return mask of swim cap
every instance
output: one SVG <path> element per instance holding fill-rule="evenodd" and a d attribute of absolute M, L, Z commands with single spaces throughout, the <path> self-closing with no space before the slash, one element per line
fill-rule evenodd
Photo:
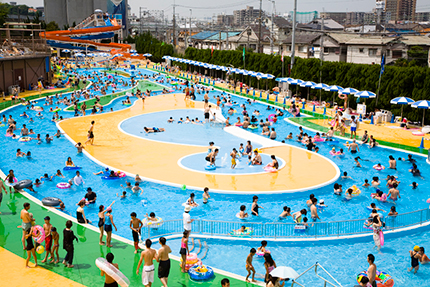
<path fill-rule="evenodd" d="M 414 246 L 414 248 L 413 248 L 415 252 L 419 252 L 420 251 L 420 247 L 418 246 Z"/>

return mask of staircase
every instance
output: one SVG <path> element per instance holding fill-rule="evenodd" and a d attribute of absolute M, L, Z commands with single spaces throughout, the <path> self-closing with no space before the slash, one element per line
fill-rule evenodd
<path fill-rule="evenodd" d="M 97 13 L 98 14 L 94 13 L 88 17 L 81 22 L 77 24 L 74 28 L 75 29 L 82 29 L 87 27 L 98 26 L 105 26 L 105 22 L 103 18 L 103 14 Z"/>

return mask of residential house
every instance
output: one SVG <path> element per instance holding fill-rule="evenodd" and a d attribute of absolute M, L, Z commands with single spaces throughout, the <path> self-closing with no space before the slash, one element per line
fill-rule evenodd
<path fill-rule="evenodd" d="M 346 43 L 350 40 L 361 36 L 353 33 L 333 33 L 327 32 L 329 33 L 325 33 L 323 40 L 324 54 L 324 60 L 329 61 L 346 62 L 347 50 L 347 45 Z M 312 44 L 314 48 L 316 47 L 320 48 L 320 39 L 315 39 Z"/>
<path fill-rule="evenodd" d="M 311 58 L 315 57 L 319 58 L 319 48 L 317 49 L 314 48 L 313 43 L 318 39 L 320 39 L 321 33 L 317 32 L 297 32 L 295 36 L 295 56 L 302 58 Z M 284 51 L 284 55 L 291 56 L 292 46 L 292 33 L 286 39 L 281 42 L 281 50 Z"/>
<path fill-rule="evenodd" d="M 259 36 L 259 29 L 258 25 L 250 25 L 237 35 L 229 38 L 230 44 L 230 50 L 234 50 L 240 47 L 245 47 L 252 50 L 257 51 L 258 42 Z M 266 27 L 262 26 L 261 29 L 261 36 L 260 42 L 263 48 L 263 53 L 270 53 L 270 31 Z"/>
<path fill-rule="evenodd" d="M 386 63 L 392 62 L 398 60 L 396 59 L 402 58 L 409 59 L 408 52 L 411 47 L 418 46 L 423 48 L 424 50 L 429 51 L 430 45 L 430 38 L 425 36 L 405 35 L 399 38 L 398 38 L 391 42 L 387 46 L 385 54 L 386 56 Z"/>
<path fill-rule="evenodd" d="M 382 55 L 385 51 L 389 43 L 395 41 L 395 37 L 373 36 L 362 36 L 353 38 L 346 42 L 347 49 L 346 62 L 352 63 L 365 64 L 381 64 Z M 385 62 L 388 63 L 388 61 Z"/>
<path fill-rule="evenodd" d="M 292 30 L 292 24 L 286 18 L 278 16 L 275 16 L 273 20 L 273 32 L 272 29 L 272 21 L 271 17 L 267 17 L 264 21 L 265 25 L 273 34 L 273 36 L 275 40 L 275 42 L 281 42 L 286 39 L 291 32 Z"/>

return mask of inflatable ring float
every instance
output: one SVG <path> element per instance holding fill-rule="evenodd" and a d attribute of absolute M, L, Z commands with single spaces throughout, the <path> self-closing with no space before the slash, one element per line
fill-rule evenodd
<path fill-rule="evenodd" d="M 78 170 L 82 169 L 82 167 L 74 166 L 67 166 L 62 169 L 65 171 L 74 170 Z"/>
<path fill-rule="evenodd" d="M 197 265 L 198 266 L 193 266 L 189 269 L 188 273 L 191 279 L 198 281 L 203 281 L 211 279 L 214 275 L 214 272 L 212 268 L 208 266 L 202 265 L 201 266 Z"/>
<path fill-rule="evenodd" d="M 381 165 L 379 167 L 378 164 L 377 164 L 373 166 L 373 169 L 380 171 L 380 170 L 384 170 L 385 168 L 385 167 Z"/>
<path fill-rule="evenodd" d="M 128 287 L 130 284 L 129 279 L 119 270 L 113 265 L 108 262 L 105 258 L 100 257 L 95 260 L 95 263 L 98 268 L 104 272 L 118 283 L 119 286 L 124 287 Z"/>
<path fill-rule="evenodd" d="M 187 255 L 186 260 L 185 270 L 187 271 L 192 267 L 198 265 L 196 266 L 201 266 L 202 264 L 201 260 L 197 257 L 197 254 L 193 253 L 189 253 L 191 254 Z M 181 261 L 182 263 L 182 259 L 181 257 Z"/>
<path fill-rule="evenodd" d="M 235 237 L 242 236 L 251 236 L 253 234 L 253 230 L 248 227 L 246 227 L 244 232 L 236 230 L 231 231 L 230 234 L 230 235 Z"/>
<path fill-rule="evenodd" d="M 20 138 L 19 141 L 22 142 L 27 142 L 31 141 L 31 138 L 27 136 L 24 136 Z"/>
<path fill-rule="evenodd" d="M 39 225 L 35 225 L 33 228 L 33 231 L 32 236 L 33 236 L 36 243 L 41 244 L 45 239 L 45 232 L 43 227 Z"/>
<path fill-rule="evenodd" d="M 157 220 L 156 221 L 148 220 L 146 217 L 142 222 L 143 226 L 151 228 L 157 228 L 162 225 L 163 225 L 163 219 L 159 217 L 156 217 Z"/>
<path fill-rule="evenodd" d="M 353 190 L 352 195 L 355 195 L 356 196 L 361 194 L 361 190 L 356 187 L 358 186 L 354 185 L 349 188 L 347 189 L 351 189 Z"/>
<path fill-rule="evenodd" d="M 33 186 L 31 185 L 33 185 L 31 180 L 27 179 L 25 179 L 13 184 L 13 187 L 16 189 L 20 190 L 24 188 L 28 188 Z"/>
<path fill-rule="evenodd" d="M 377 282 L 377 286 L 380 287 L 391 287 L 394 285 L 394 281 L 391 275 L 382 271 L 376 271 L 376 275 L 375 280 Z M 361 271 L 357 276 L 357 282 L 360 283 L 362 277 L 368 277 L 367 275 L 367 271 Z"/>
<path fill-rule="evenodd" d="M 62 183 L 58 183 L 57 186 L 56 184 L 57 188 L 62 189 L 66 189 L 71 187 L 71 185 L 69 183 L 65 182 L 60 182 Z"/>
<path fill-rule="evenodd" d="M 60 199 L 55 197 L 46 197 L 42 199 L 42 204 L 46 206 L 58 206 L 60 203 Z"/>
<path fill-rule="evenodd" d="M 216 166 L 212 164 L 211 165 L 207 165 L 205 166 L 205 170 L 215 170 L 216 168 Z"/>

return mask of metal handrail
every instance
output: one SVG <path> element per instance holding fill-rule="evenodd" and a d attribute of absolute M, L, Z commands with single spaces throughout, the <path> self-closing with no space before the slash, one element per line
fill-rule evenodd
<path fill-rule="evenodd" d="M 192 224 L 192 233 L 213 236 L 237 236 L 237 234 L 231 235 L 232 230 L 239 230 L 241 226 L 245 226 L 251 230 L 251 232 L 240 236 L 246 238 L 289 238 L 308 238 L 341 237 L 360 234 L 370 234 L 372 231 L 363 227 L 366 219 L 358 219 L 343 221 L 321 222 L 308 223 L 308 227 L 303 230 L 303 223 L 289 223 L 271 222 L 267 223 L 255 222 L 241 222 L 212 220 L 196 219 Z M 409 212 L 395 216 L 385 218 L 385 230 L 395 230 L 406 227 L 416 225 L 421 225 L 426 222 L 430 222 L 430 209 L 416 210 L 418 211 Z M 184 231 L 182 219 L 164 221 L 162 225 L 155 227 L 148 227 L 148 238 L 180 234 Z"/>
<path fill-rule="evenodd" d="M 291 286 L 292 287 L 296 284 L 297 285 L 304 287 L 303 285 L 297 282 L 298 277 L 299 278 L 315 267 L 315 274 L 316 276 L 324 281 L 324 286 L 328 285 L 327 284 L 327 283 L 335 287 L 342 287 L 342 286 L 328 271 L 323 268 L 324 267 L 317 262 L 316 263 L 307 269 L 303 272 L 297 277 L 292 281 Z M 337 285 L 329 281 L 318 274 L 318 267 L 320 267 L 329 277 L 335 281 Z"/>

